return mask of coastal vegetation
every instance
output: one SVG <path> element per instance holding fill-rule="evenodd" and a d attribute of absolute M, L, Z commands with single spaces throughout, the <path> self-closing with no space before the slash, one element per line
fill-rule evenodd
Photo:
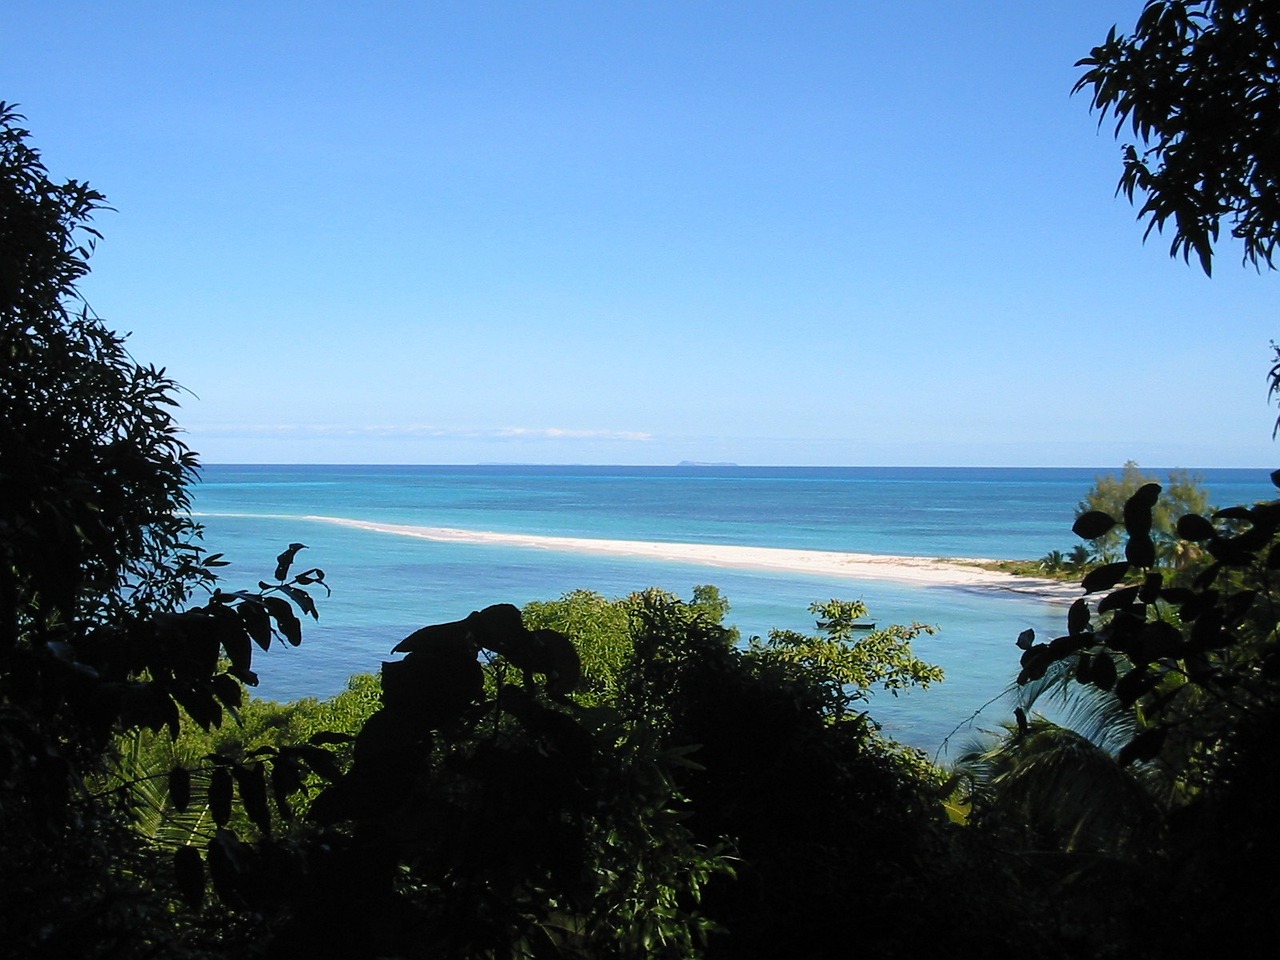
<path fill-rule="evenodd" d="M 1185 470 L 1174 470 L 1169 473 L 1152 515 L 1152 537 L 1156 552 L 1156 566 L 1173 571 L 1190 569 L 1204 554 L 1193 542 L 1179 536 L 1176 529 L 1177 518 L 1189 514 L 1209 514 L 1213 512 L 1201 478 Z M 1076 580 L 1096 567 L 1114 562 L 1122 556 L 1124 548 L 1123 528 L 1116 527 L 1087 544 L 1078 542 L 1067 552 L 1054 549 L 1037 561 L 994 561 L 986 566 L 990 569 L 1026 576 L 1045 576 L 1062 580 Z M 1157 478 L 1143 472 L 1137 463 L 1131 460 L 1126 462 L 1119 473 L 1100 474 L 1076 507 L 1076 518 L 1092 512 L 1121 516 L 1125 503 L 1143 486 L 1157 482 Z"/>
<path fill-rule="evenodd" d="M 186 508 L 198 465 L 172 420 L 176 386 L 161 369 L 140 364 L 79 296 L 104 198 L 80 182 L 53 183 L 13 109 L 0 104 L 0 953 L 16 957 L 827 957 L 859 950 L 875 956 L 1164 957 L 1253 952 L 1269 933 L 1280 833 L 1272 815 L 1280 766 L 1280 647 L 1277 643 L 1280 500 L 1211 510 L 1191 478 L 1173 477 L 1167 491 L 1133 467 L 1087 494 L 1075 524 L 1083 591 L 1058 638 L 1022 634 L 1011 721 L 949 771 L 883 737 L 869 713 L 871 695 L 939 682 L 941 671 L 911 653 L 921 623 L 860 631 L 869 611 L 857 601 L 815 603 L 815 630 L 744 639 L 725 623 L 728 600 L 704 586 L 687 600 L 653 589 L 614 599 L 582 591 L 519 608 L 503 603 L 387 641 L 397 655 L 333 700 L 274 704 L 252 699 L 256 651 L 299 644 L 327 589 L 324 571 L 299 564 L 305 545 L 288 544 L 271 575 L 248 590 L 226 590 Z M 1269 143 L 1276 126 L 1276 23 L 1265 3 L 1151 2 L 1131 38 L 1112 35 L 1083 62 L 1095 107 L 1131 124 L 1147 149 L 1126 148 L 1122 191 L 1147 195 L 1139 216 L 1174 230 L 1172 251 L 1209 269 L 1221 219 L 1229 219 L 1250 263 L 1270 265 L 1280 225 Z M 1056 700 L 1059 720 L 1036 710 Z"/>

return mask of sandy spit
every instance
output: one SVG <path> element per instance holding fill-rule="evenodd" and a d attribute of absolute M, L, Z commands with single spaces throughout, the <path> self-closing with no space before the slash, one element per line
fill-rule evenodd
<path fill-rule="evenodd" d="M 1082 595 L 1078 584 L 1021 576 L 983 569 L 975 564 L 991 561 L 914 557 L 768 547 L 602 539 L 507 533 L 374 522 L 335 517 L 311 515 L 302 519 L 389 534 L 443 542 L 496 545 L 564 552 L 641 558 L 718 567 L 809 574 L 859 580 L 881 580 L 924 586 L 994 590 L 1059 602 L 1069 602 Z"/>

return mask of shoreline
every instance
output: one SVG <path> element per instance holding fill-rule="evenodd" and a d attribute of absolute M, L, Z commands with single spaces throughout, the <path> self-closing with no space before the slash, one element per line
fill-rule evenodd
<path fill-rule="evenodd" d="M 859 580 L 882 580 L 913 585 L 988 590 L 1066 604 L 1082 595 L 1078 584 L 982 569 L 978 564 L 996 562 L 979 559 L 948 559 L 772 547 L 604 539 L 508 533 L 385 523 L 309 514 L 301 519 L 369 531 L 441 542 L 515 547 L 573 553 L 638 558 L 726 568 L 818 575 Z"/>

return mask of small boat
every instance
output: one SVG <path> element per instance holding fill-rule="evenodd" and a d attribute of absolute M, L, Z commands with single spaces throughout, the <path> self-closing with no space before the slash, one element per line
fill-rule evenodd
<path fill-rule="evenodd" d="M 851 629 L 861 631 L 871 631 L 876 629 L 876 623 L 872 622 L 871 623 L 863 622 L 854 622 L 849 625 Z"/>

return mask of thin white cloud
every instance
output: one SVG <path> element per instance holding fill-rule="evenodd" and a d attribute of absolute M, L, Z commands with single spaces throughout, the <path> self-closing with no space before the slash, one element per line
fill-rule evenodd
<path fill-rule="evenodd" d="M 653 439 L 651 435 L 643 432 L 629 431 L 594 430 L 558 428 L 536 428 L 508 427 L 495 432 L 494 436 L 505 438 L 536 439 L 596 439 L 647 442 Z"/>
<path fill-rule="evenodd" d="M 188 424 L 187 432 L 212 437 L 270 438 L 285 439 L 329 438 L 389 440 L 436 438 L 508 441 L 516 440 L 599 440 L 643 443 L 653 441 L 652 435 L 645 432 L 552 427 L 542 428 L 517 427 L 487 428 L 443 427 L 428 425 L 361 425 L 298 423 L 253 424 L 235 423 Z"/>

